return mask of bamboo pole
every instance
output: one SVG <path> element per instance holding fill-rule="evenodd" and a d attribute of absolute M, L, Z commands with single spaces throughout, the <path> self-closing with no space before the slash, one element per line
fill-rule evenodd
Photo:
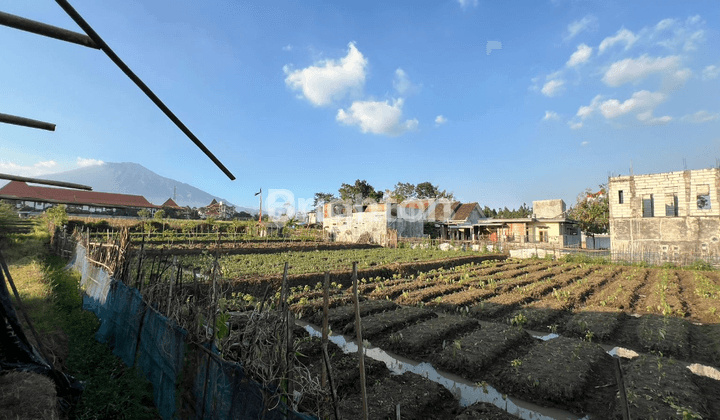
<path fill-rule="evenodd" d="M 50 25 L 24 18 L 6 13 L 0 12 L 0 24 L 9 27 L 28 32 L 76 44 L 95 49 L 101 48 L 90 38 L 86 35 L 75 32 L 62 28 Z"/>
<path fill-rule="evenodd" d="M 359 360 L 360 380 L 363 409 L 363 420 L 369 420 L 366 384 L 364 360 L 364 348 L 362 336 L 362 329 L 359 304 L 357 267 L 357 262 L 353 262 L 353 272 L 352 276 L 354 301 L 355 307 L 355 326 L 357 335 L 358 355 Z"/>

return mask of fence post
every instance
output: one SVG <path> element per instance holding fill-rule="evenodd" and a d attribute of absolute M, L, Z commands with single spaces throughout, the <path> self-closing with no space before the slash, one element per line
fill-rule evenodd
<path fill-rule="evenodd" d="M 329 295 L 330 277 L 329 272 L 325 272 L 324 280 L 323 301 L 323 313 L 322 334 L 322 338 L 321 345 L 326 347 L 328 340 L 328 326 L 329 304 Z M 326 385 L 326 380 L 327 374 L 326 370 L 322 370 L 321 381 L 321 387 L 324 389 Z"/>
<path fill-rule="evenodd" d="M 357 267 L 357 262 L 353 262 L 353 272 L 352 276 L 353 286 L 353 291 L 355 306 L 355 326 L 357 335 L 358 355 L 359 360 L 360 380 L 362 398 L 363 412 L 363 419 L 368 420 L 369 416 L 368 409 L 366 384 L 364 360 L 364 346 L 362 336 L 362 329 L 359 304 Z"/>

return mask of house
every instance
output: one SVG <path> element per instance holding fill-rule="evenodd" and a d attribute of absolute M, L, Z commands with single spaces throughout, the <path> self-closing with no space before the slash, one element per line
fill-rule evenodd
<path fill-rule="evenodd" d="M 447 236 L 452 239 L 463 240 L 474 240 L 478 239 L 480 231 L 478 223 L 486 218 L 478 203 L 469 203 L 461 204 L 455 207 L 454 211 L 445 224 L 446 229 L 442 229 L 443 237 Z"/>
<path fill-rule="evenodd" d="M 168 208 L 178 210 L 182 209 L 172 198 L 168 198 L 164 203 L 159 206 L 162 208 Z"/>
<path fill-rule="evenodd" d="M 720 168 L 690 170 L 653 174 L 610 177 L 608 185 L 610 237 L 613 254 L 625 259 L 652 259 L 656 262 L 686 261 L 690 258 L 703 258 L 720 255 L 720 201 L 717 194 L 720 189 Z"/>
<path fill-rule="evenodd" d="M 33 186 L 29 185 L 25 182 L 11 181 L 0 189 L 0 199 L 10 201 L 21 214 L 27 214 L 38 213 L 54 206 L 63 204 L 67 206 L 67 213 L 72 214 L 118 216 L 136 216 L 139 210 L 146 209 L 153 213 L 160 208 L 152 204 L 143 197 L 138 195 L 131 195 L 60 188 Z"/>
<path fill-rule="evenodd" d="M 235 207 L 221 201 L 217 202 L 214 198 L 208 206 L 202 207 L 198 210 L 199 217 L 203 219 L 212 218 L 223 220 L 231 220 L 235 213 Z"/>
<path fill-rule="evenodd" d="M 426 223 L 436 222 L 443 223 L 447 222 L 455 211 L 462 203 L 444 198 L 430 198 L 428 199 L 422 199 L 406 200 L 398 204 L 398 209 L 401 213 L 401 216 L 405 218 L 420 218 Z"/>
<path fill-rule="evenodd" d="M 581 231 L 577 222 L 566 217 L 566 203 L 560 199 L 533 201 L 533 215 L 529 218 L 503 219 L 488 219 L 480 220 L 472 226 L 476 229 L 476 235 L 487 236 L 492 242 L 524 243 L 543 244 L 564 247 L 579 247 L 581 242 Z"/>

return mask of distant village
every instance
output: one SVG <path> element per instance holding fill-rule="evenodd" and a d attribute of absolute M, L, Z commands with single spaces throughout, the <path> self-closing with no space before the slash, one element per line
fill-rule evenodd
<path fill-rule="evenodd" d="M 694 258 L 713 259 L 720 255 L 720 202 L 717 197 L 720 186 L 720 167 L 654 174 L 609 177 L 606 190 L 587 195 L 585 201 L 607 200 L 607 232 L 584 232 L 581 222 L 570 217 L 567 205 L 562 199 L 534 200 L 530 213 L 523 217 L 505 218 L 490 214 L 476 202 L 462 203 L 451 198 L 395 199 L 388 195 L 380 201 L 370 200 L 365 201 L 332 199 L 316 202 L 316 211 L 298 216 L 292 222 L 323 229 L 329 241 L 373 243 L 388 246 L 403 240 L 437 239 L 462 243 L 499 245 L 521 254 L 541 255 L 540 250 L 577 249 L 612 250 L 613 254 L 622 254 L 647 260 L 649 254 L 654 262 L 671 262 Z M 185 219 L 251 220 L 256 216 L 246 212 L 236 212 L 234 205 L 215 200 L 200 208 L 181 207 L 171 198 L 159 205 L 152 204 L 142 196 L 33 186 L 24 182 L 12 181 L 0 189 L 0 199 L 12 203 L 21 215 L 37 214 L 55 205 L 65 204 L 69 214 L 88 216 L 138 217 L 138 213 L 164 211 L 166 217 Z M 283 216 L 273 222 L 287 222 L 289 217 Z"/>

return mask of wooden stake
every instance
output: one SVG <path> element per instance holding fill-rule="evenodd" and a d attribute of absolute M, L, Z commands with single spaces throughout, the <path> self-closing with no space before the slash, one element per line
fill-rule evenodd
<path fill-rule="evenodd" d="M 328 340 L 328 326 L 329 304 L 329 295 L 330 277 L 329 272 L 326 272 L 324 277 L 323 308 L 322 338 L 321 345 L 326 347 Z M 327 372 L 323 369 L 321 377 L 321 387 L 325 388 L 327 380 Z"/>
<path fill-rule="evenodd" d="M 322 345 L 323 360 L 324 358 L 325 365 L 327 372 L 329 384 L 331 389 L 331 393 L 333 402 L 335 418 L 336 420 L 340 420 L 339 409 L 338 410 L 337 399 L 338 401 L 336 390 L 334 386 L 333 379 L 332 371 L 331 367 L 330 360 L 327 348 L 327 342 Z"/>
<path fill-rule="evenodd" d="M 288 262 L 286 261 L 284 265 L 284 269 L 282 281 L 279 308 L 282 318 L 280 319 L 287 321 L 288 317 L 288 307 L 287 303 L 288 287 L 287 283 L 288 267 Z M 287 362 L 289 355 L 287 354 L 288 340 L 287 328 L 281 336 L 280 351 L 285 348 L 285 352 L 284 357 L 280 356 L 280 372 L 284 374 L 284 378 L 288 378 L 288 366 Z M 287 322 L 285 322 L 286 329 L 288 326 Z"/>
<path fill-rule="evenodd" d="M 352 276 L 354 301 L 355 305 L 355 325 L 357 336 L 358 353 L 360 374 L 360 380 L 363 409 L 363 419 L 368 420 L 369 419 L 366 384 L 364 361 L 364 349 L 362 335 L 362 330 L 360 314 L 358 290 L 357 262 L 353 262 L 353 272 Z"/>

